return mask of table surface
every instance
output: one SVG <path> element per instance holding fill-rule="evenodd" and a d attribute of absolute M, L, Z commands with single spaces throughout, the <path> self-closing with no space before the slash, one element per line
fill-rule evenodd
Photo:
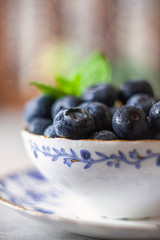
<path fill-rule="evenodd" d="M 88 240 L 93 238 L 85 237 L 78 235 L 62 231 L 62 230 L 54 226 L 54 224 L 52 228 L 35 220 L 21 214 L 5 206 L 0 204 L 0 240 L 45 240 Z M 1 165 L 0 170 L 0 177 L 2 177 L 9 173 L 24 169 L 28 167 L 32 166 L 25 152 L 21 138 L 20 132 L 22 127 L 24 124 L 22 117 L 20 113 L 12 110 L 0 109 L 0 162 Z"/>

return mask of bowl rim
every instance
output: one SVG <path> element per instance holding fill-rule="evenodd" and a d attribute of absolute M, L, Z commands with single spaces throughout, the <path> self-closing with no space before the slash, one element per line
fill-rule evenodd
<path fill-rule="evenodd" d="M 21 131 L 21 132 L 26 134 L 26 133 L 33 136 L 39 137 L 45 139 L 49 139 L 54 141 L 57 140 L 62 141 L 60 140 L 65 140 L 65 141 L 67 140 L 71 142 L 74 141 L 81 141 L 86 142 L 84 141 L 91 142 L 105 142 L 103 143 L 107 142 L 105 143 L 112 142 L 126 142 L 130 143 L 141 142 L 160 142 L 160 140 L 156 139 L 149 139 L 133 140 L 126 140 L 122 139 L 112 140 L 106 140 L 90 139 L 76 139 L 60 138 L 57 137 L 53 138 L 42 135 L 40 135 L 33 133 L 29 132 L 26 128 L 23 128 Z"/>

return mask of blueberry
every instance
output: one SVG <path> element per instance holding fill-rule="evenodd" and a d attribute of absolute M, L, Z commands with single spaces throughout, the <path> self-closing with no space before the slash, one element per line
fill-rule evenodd
<path fill-rule="evenodd" d="M 158 136 L 157 131 L 157 129 L 151 126 L 150 126 L 148 134 L 148 139 L 158 139 L 156 137 Z"/>
<path fill-rule="evenodd" d="M 115 133 L 119 138 L 129 140 L 133 140 L 146 139 L 148 136 L 149 129 L 150 125 L 149 126 L 149 121 L 146 114 L 140 109 L 134 106 L 123 106 L 117 110 L 113 116 L 112 121 L 112 126 Z"/>
<path fill-rule="evenodd" d="M 24 111 L 24 116 L 25 120 L 29 123 L 30 122 L 35 118 L 40 117 L 44 118 L 51 119 L 51 107 L 54 101 L 55 100 L 51 97 L 46 95 L 38 97 L 37 97 L 29 101 L 26 105 Z"/>
<path fill-rule="evenodd" d="M 149 116 L 151 123 L 152 126 L 157 129 L 160 129 L 160 101 L 158 102 L 152 106 L 152 108 L 150 110 Z"/>
<path fill-rule="evenodd" d="M 112 85 L 108 84 L 99 84 L 92 86 L 84 91 L 83 95 L 82 97 L 83 101 L 96 101 L 101 102 L 107 105 L 108 106 L 113 106 L 114 103 L 117 97 L 117 91 Z"/>
<path fill-rule="evenodd" d="M 114 114 L 118 109 L 118 107 L 117 106 L 113 106 L 109 108 L 111 115 L 112 118 Z"/>
<path fill-rule="evenodd" d="M 57 135 L 54 128 L 53 124 L 52 124 L 48 126 L 45 130 L 43 135 L 47 137 L 53 138 L 57 137 Z"/>
<path fill-rule="evenodd" d="M 72 139 L 84 139 L 90 136 L 95 130 L 95 124 L 93 119 L 89 112 L 83 109 L 79 108 L 67 108 L 69 109 L 65 109 L 58 112 L 54 120 L 54 125 L 56 134 L 60 137 L 62 137 Z"/>
<path fill-rule="evenodd" d="M 43 135 L 44 131 L 48 126 L 52 124 L 52 120 L 44 118 L 35 118 L 29 123 L 28 130 L 29 132 L 39 135 Z"/>
<path fill-rule="evenodd" d="M 155 135 L 154 139 L 156 140 L 160 140 L 160 132 L 159 132 Z"/>
<path fill-rule="evenodd" d="M 99 102 L 85 102 L 78 106 L 81 108 L 86 110 L 90 113 L 93 118 L 95 122 L 95 131 L 106 130 L 111 129 L 112 123 L 111 114 L 108 107 L 104 104 Z"/>
<path fill-rule="evenodd" d="M 147 94 L 137 94 L 133 95 L 131 98 L 130 97 L 126 103 L 126 105 L 130 105 L 135 106 L 141 109 L 148 115 L 149 115 L 149 112 L 151 108 L 155 103 L 155 102 L 154 98 Z"/>
<path fill-rule="evenodd" d="M 53 121 L 55 117 L 58 112 L 63 109 L 74 107 L 78 106 L 82 101 L 81 99 L 71 95 L 70 95 L 63 97 L 56 100 L 53 104 L 51 108 L 51 113 Z"/>
<path fill-rule="evenodd" d="M 132 81 L 128 81 L 124 83 L 120 86 L 119 97 L 122 102 L 125 103 L 129 98 L 138 93 L 143 93 L 147 94 L 151 96 L 153 96 L 153 91 L 152 87 L 149 82 L 148 82 L 145 80 L 130 80 Z"/>
<path fill-rule="evenodd" d="M 91 136 L 91 139 L 102 140 L 117 140 L 118 138 L 113 132 L 106 130 L 102 130 L 104 131 L 100 131 L 95 133 Z"/>

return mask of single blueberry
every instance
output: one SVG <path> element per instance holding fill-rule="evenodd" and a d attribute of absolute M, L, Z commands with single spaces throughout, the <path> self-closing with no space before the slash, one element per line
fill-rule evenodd
<path fill-rule="evenodd" d="M 53 138 L 58 137 L 55 131 L 53 124 L 52 124 L 48 126 L 45 130 L 43 135 L 47 137 Z"/>
<path fill-rule="evenodd" d="M 84 139 L 89 137 L 95 130 L 95 124 L 93 119 L 89 112 L 83 109 L 79 108 L 67 108 L 69 109 L 65 109 L 58 112 L 54 120 L 54 126 L 56 134 L 60 137 L 62 137 L 72 139 Z"/>
<path fill-rule="evenodd" d="M 102 140 L 117 140 L 118 138 L 113 132 L 105 130 L 101 131 L 95 133 L 90 137 L 91 139 Z"/>
<path fill-rule="evenodd" d="M 145 94 L 139 93 L 141 94 L 136 94 L 131 97 L 127 100 L 126 105 L 130 105 L 135 106 L 141 109 L 148 115 L 149 115 L 149 112 L 151 108 L 156 102 L 154 99 L 154 98 L 147 94 Z"/>
<path fill-rule="evenodd" d="M 160 101 L 158 102 L 152 106 L 152 108 L 150 110 L 149 115 L 150 121 L 152 126 L 157 129 L 160 130 Z"/>
<path fill-rule="evenodd" d="M 113 106 L 114 103 L 117 98 L 118 91 L 117 93 L 117 91 L 112 85 L 103 83 L 104 84 L 99 84 L 92 86 L 85 90 L 82 96 L 82 100 L 85 101 L 92 101 L 101 102 L 107 105 L 108 106 Z"/>
<path fill-rule="evenodd" d="M 29 132 L 39 135 L 43 135 L 44 131 L 48 126 L 52 124 L 52 120 L 44 118 L 35 118 L 29 123 L 28 130 Z"/>
<path fill-rule="evenodd" d="M 78 106 L 82 101 L 81 99 L 71 95 L 70 95 L 63 97 L 56 100 L 53 104 L 51 108 L 51 113 L 53 121 L 55 117 L 58 112 L 63 109 L 74 107 Z"/>
<path fill-rule="evenodd" d="M 81 104 L 80 103 L 79 107 L 86 110 L 90 113 L 93 118 L 95 122 L 95 130 L 96 132 L 102 130 L 107 130 L 111 129 L 112 123 L 111 114 L 108 107 L 104 104 L 99 102 L 85 102 Z"/>
<path fill-rule="evenodd" d="M 131 80 L 126 82 L 122 84 L 121 83 L 119 94 L 119 99 L 124 103 L 131 97 L 136 94 L 139 93 L 143 93 L 147 94 L 151 96 L 153 96 L 153 91 L 152 87 L 149 82 L 148 82 L 145 80 Z"/>
<path fill-rule="evenodd" d="M 54 99 L 50 96 L 45 95 L 43 96 L 37 97 L 33 99 L 26 103 L 26 105 L 24 109 L 24 116 L 25 120 L 29 123 L 30 122 L 35 118 L 40 117 L 44 118 L 51 119 L 51 107 L 54 101 Z"/>
<path fill-rule="evenodd" d="M 149 128 L 150 126 L 149 121 L 146 114 L 140 109 L 134 106 L 123 106 L 117 110 L 113 116 L 112 121 L 112 126 L 115 133 L 119 138 L 129 140 L 135 140 L 146 139 L 148 136 Z"/>

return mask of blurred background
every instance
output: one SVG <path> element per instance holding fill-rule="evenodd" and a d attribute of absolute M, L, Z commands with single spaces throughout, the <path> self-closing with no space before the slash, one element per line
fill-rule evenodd
<path fill-rule="evenodd" d="M 35 87 L 29 85 L 29 81 L 37 81 L 49 84 L 54 84 L 54 76 L 58 73 L 63 73 L 72 67 L 72 63 L 81 56 L 86 55 L 94 50 L 104 51 L 112 66 L 112 80 L 113 84 L 117 85 L 129 78 L 137 77 L 148 79 L 153 84 L 156 94 L 160 96 L 160 0 L 68 0 L 0 0 L 0 123 L 2 158 L 9 159 L 4 170 L 7 170 L 9 165 L 13 167 L 20 166 L 21 161 L 17 160 L 17 166 L 15 159 L 19 156 L 23 156 L 23 149 L 17 148 L 21 145 L 20 130 L 23 125 L 22 109 L 25 101 L 38 93 Z M 9 142 L 12 154 L 12 161 L 6 146 Z"/>
<path fill-rule="evenodd" d="M 32 80 L 53 84 L 54 80 L 54 75 L 59 71 L 64 71 L 61 68 L 65 57 L 68 61 L 75 55 L 80 53 L 85 55 L 93 50 L 99 50 L 105 52 L 112 65 L 113 73 L 112 78 L 113 84 L 118 84 L 130 77 L 143 77 L 148 79 L 153 82 L 157 95 L 160 88 L 160 0 L 111 0 L 46 0 L 0 0 L 0 106 L 22 107 L 25 101 L 37 93 L 34 87 L 30 87 L 28 83 Z M 65 53 L 68 45 L 69 52 Z"/>

